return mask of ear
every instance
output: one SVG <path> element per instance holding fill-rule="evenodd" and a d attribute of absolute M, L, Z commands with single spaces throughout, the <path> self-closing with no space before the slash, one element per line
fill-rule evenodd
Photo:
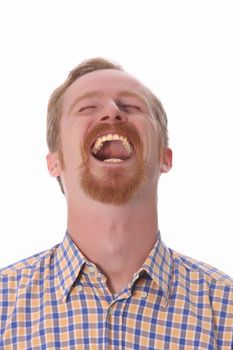
<path fill-rule="evenodd" d="M 165 173 L 169 172 L 172 167 L 172 150 L 169 148 L 164 148 L 161 152 L 160 172 L 161 173 Z"/>
<path fill-rule="evenodd" d="M 51 176 L 56 177 L 60 176 L 61 172 L 61 168 L 59 159 L 58 152 L 53 152 L 55 153 L 49 153 L 46 157 L 48 170 Z"/>

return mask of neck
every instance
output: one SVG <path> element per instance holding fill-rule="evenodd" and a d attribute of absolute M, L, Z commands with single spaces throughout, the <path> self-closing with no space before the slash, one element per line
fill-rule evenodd
<path fill-rule="evenodd" d="M 156 241 L 158 228 L 157 219 L 157 207 L 156 194 L 154 192 L 145 198 L 141 198 L 137 200 L 133 200 L 126 204 L 117 206 L 104 204 L 97 202 L 85 197 L 85 201 L 79 199 L 79 203 L 68 203 L 68 230 L 73 240 L 88 260 L 92 261 L 104 274 L 107 278 L 107 283 L 110 291 L 114 293 L 118 292 L 128 284 L 132 278 L 134 273 L 140 268 Z"/>

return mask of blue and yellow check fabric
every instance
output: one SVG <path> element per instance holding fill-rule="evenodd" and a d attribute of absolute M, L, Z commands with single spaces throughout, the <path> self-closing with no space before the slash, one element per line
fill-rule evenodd
<path fill-rule="evenodd" d="M 24 260 L 1 270 L 0 275 L 0 349 L 9 350 L 13 349 L 28 350 L 67 349 L 116 350 L 120 349 L 151 350 L 186 350 L 190 349 L 233 350 L 233 280 L 210 266 L 196 261 L 167 248 L 161 240 L 160 233 L 156 243 L 143 265 L 126 288 L 116 295 L 112 295 L 107 288 L 106 279 L 96 266 L 84 257 L 67 232 L 62 243 L 49 250 Z"/>

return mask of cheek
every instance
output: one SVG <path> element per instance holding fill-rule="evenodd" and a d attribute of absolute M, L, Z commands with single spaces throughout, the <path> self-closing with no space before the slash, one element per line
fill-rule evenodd
<path fill-rule="evenodd" d="M 142 136 L 143 134 L 144 151 L 144 155 L 147 162 L 153 162 L 157 161 L 158 157 L 159 149 L 159 139 L 157 127 L 155 123 L 148 121 L 143 127 L 142 131 L 143 129 Z"/>
<path fill-rule="evenodd" d="M 82 140 L 81 134 L 81 130 L 74 125 L 68 125 L 65 127 L 63 127 L 61 135 L 61 146 L 63 157 L 64 164 L 66 168 L 77 168 L 81 163 L 81 138 Z"/>

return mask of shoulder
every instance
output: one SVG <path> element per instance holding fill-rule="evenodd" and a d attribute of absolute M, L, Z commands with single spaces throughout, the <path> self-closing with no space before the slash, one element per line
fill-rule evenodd
<path fill-rule="evenodd" d="M 54 257 L 54 253 L 55 253 L 59 244 L 50 249 L 36 254 L 3 268 L 0 269 L 0 295 L 3 290 L 4 286 L 9 283 L 13 286 L 13 284 L 20 285 L 22 280 L 25 282 L 31 278 L 35 273 L 39 271 L 42 273 L 46 268 L 50 266 Z"/>
<path fill-rule="evenodd" d="M 198 274 L 200 276 L 201 276 L 211 283 L 217 283 L 224 286 L 224 285 L 228 285 L 229 287 L 233 288 L 233 278 L 232 278 L 223 272 L 216 268 L 204 262 L 195 259 L 170 249 L 171 254 L 173 258 L 174 264 L 176 266 L 178 266 L 190 276 L 194 276 Z"/>
<path fill-rule="evenodd" d="M 210 265 L 204 262 L 196 260 L 192 258 L 172 250 L 170 250 L 173 258 L 173 266 L 175 283 L 180 286 L 182 291 L 192 299 L 199 300 L 203 298 L 210 303 L 211 308 L 217 316 L 223 315 L 228 318 L 233 314 L 233 279 L 225 273 Z M 221 312 L 224 308 L 224 313 Z"/>
<path fill-rule="evenodd" d="M 41 252 L 22 260 L 8 266 L 4 268 L 0 269 L 0 315 L 3 315 L 0 318 L 0 338 L 6 327 L 14 313 L 22 313 L 23 307 L 25 307 L 26 300 L 28 301 L 33 298 L 33 300 L 38 299 L 39 301 L 40 293 L 43 295 L 46 282 L 48 279 L 53 278 L 55 255 L 58 245 L 50 249 L 42 252 Z"/>
<path fill-rule="evenodd" d="M 203 329 L 212 327 L 218 346 L 230 349 L 233 343 L 233 279 L 223 272 L 205 262 L 199 261 L 170 249 L 173 265 L 173 279 L 171 295 L 171 299 L 175 296 L 186 305 L 186 311 L 188 308 L 191 315 L 202 325 Z"/>

